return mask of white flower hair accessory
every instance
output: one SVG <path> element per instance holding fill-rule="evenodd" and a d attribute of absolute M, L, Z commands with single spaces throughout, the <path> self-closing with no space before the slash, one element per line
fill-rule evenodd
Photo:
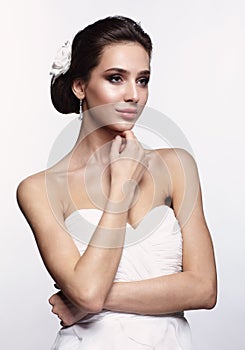
<path fill-rule="evenodd" d="M 71 62 L 71 44 L 68 40 L 57 52 L 56 56 L 51 68 L 50 75 L 52 75 L 52 84 L 54 83 L 57 78 L 61 75 L 66 73 L 68 70 L 70 66 Z"/>

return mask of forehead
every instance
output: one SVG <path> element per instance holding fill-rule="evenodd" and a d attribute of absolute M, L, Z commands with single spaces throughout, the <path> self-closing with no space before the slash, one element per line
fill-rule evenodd
<path fill-rule="evenodd" d="M 132 42 L 122 43 L 107 45 L 104 49 L 101 56 L 100 61 L 97 67 L 100 69 L 107 69 L 113 67 L 128 68 L 128 69 L 137 67 L 139 71 L 149 69 L 150 61 L 149 56 L 147 52 L 142 45 Z"/>

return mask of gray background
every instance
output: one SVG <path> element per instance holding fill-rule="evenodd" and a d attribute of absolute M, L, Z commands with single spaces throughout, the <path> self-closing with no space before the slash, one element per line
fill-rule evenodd
<path fill-rule="evenodd" d="M 244 191 L 244 130 L 242 123 L 244 117 L 245 65 L 245 2 L 236 0 L 231 1 L 213 0 L 199 1 L 195 0 L 143 1 L 80 1 L 52 0 L 1 1 L 0 19 L 1 51 L 0 59 L 1 69 L 1 194 L 1 243 L 0 247 L 1 279 L 1 347 L 7 350 L 40 350 L 49 349 L 59 327 L 59 322 L 51 313 L 47 300 L 54 290 L 51 280 L 43 265 L 32 234 L 16 203 L 15 192 L 18 183 L 24 178 L 45 168 L 50 150 L 56 137 L 74 116 L 61 116 L 52 107 L 49 95 L 49 71 L 57 49 L 80 29 L 91 22 L 107 15 L 122 14 L 141 22 L 142 26 L 151 35 L 154 45 L 149 105 L 170 117 L 183 130 L 194 150 L 200 174 L 206 218 L 213 238 L 216 254 L 219 284 L 219 294 L 216 309 L 209 311 L 199 310 L 185 313 L 193 331 L 194 350 L 241 349 L 243 336 L 245 304 L 244 299 Z"/>

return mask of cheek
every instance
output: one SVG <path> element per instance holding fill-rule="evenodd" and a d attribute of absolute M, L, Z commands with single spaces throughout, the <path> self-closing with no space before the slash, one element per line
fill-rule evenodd
<path fill-rule="evenodd" d="M 141 101 L 142 105 L 145 105 L 148 99 L 148 90 L 147 90 L 142 94 L 141 99 Z"/>
<path fill-rule="evenodd" d="M 101 84 L 99 85 L 90 87 L 86 92 L 87 100 L 90 100 L 91 102 L 105 104 L 105 103 L 118 102 L 118 100 L 120 100 L 121 93 L 120 89 L 113 87 L 115 86 L 110 86 L 107 84 Z"/>
<path fill-rule="evenodd" d="M 108 103 L 112 102 L 116 102 L 121 101 L 123 94 L 123 87 L 118 86 L 114 85 L 104 84 L 101 90 L 101 96 L 102 96 L 104 100 L 108 101 Z"/>

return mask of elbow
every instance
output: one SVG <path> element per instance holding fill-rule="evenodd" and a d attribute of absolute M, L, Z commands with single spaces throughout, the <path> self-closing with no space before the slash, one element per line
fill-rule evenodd
<path fill-rule="evenodd" d="M 217 302 L 217 288 L 216 283 L 207 283 L 206 281 L 206 288 L 203 288 L 204 291 L 203 296 L 203 308 L 209 310 L 214 308 Z"/>
<path fill-rule="evenodd" d="M 85 298 L 87 299 L 80 299 L 78 300 L 79 306 L 80 307 L 86 311 L 88 313 L 100 313 L 102 311 L 103 307 L 103 302 L 102 304 L 100 300 Z"/>
<path fill-rule="evenodd" d="M 74 300 L 76 305 L 83 310 L 88 313 L 98 313 L 102 311 L 104 304 L 104 302 L 101 296 L 97 293 L 90 291 L 81 290 L 76 292 L 73 296 L 73 300 Z"/>
<path fill-rule="evenodd" d="M 217 300 L 217 293 L 213 291 L 214 292 L 210 293 L 209 298 L 206 300 L 205 309 L 209 309 L 209 310 L 214 308 L 216 306 Z"/>

